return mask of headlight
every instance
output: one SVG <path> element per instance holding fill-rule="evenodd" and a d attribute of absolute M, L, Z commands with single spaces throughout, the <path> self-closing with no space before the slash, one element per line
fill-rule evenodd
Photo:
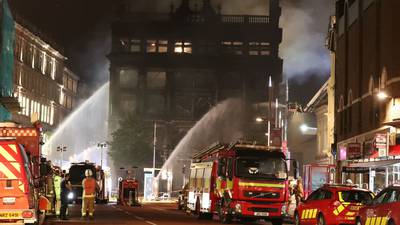
<path fill-rule="evenodd" d="M 73 192 L 70 192 L 67 197 L 69 198 L 67 199 L 73 199 L 74 197 L 74 196 Z"/>
<path fill-rule="evenodd" d="M 242 212 L 241 205 L 242 204 L 237 203 L 235 206 L 235 210 L 237 213 L 241 213 Z"/>

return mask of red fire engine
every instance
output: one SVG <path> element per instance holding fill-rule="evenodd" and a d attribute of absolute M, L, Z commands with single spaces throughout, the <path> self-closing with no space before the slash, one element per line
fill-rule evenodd
<path fill-rule="evenodd" d="M 34 127 L 18 127 L 13 123 L 0 123 L 0 223 L 3 224 L 9 223 L 18 224 L 42 223 L 44 219 L 46 212 L 52 208 L 50 201 L 46 198 L 47 180 L 48 176 L 51 176 L 51 166 L 48 161 L 40 157 L 41 127 L 37 122 Z"/>
<path fill-rule="evenodd" d="M 119 193 L 117 203 L 118 205 L 129 206 L 133 206 L 138 205 L 138 198 L 137 200 L 138 194 L 138 190 L 139 184 L 137 180 L 136 179 L 126 178 L 128 179 L 124 179 L 120 180 L 119 185 Z"/>
<path fill-rule="evenodd" d="M 289 198 L 287 161 L 285 155 L 280 149 L 276 149 L 251 143 L 238 142 L 233 144 L 217 144 L 195 155 L 191 167 L 189 185 L 188 203 L 187 208 L 201 217 L 211 219 L 213 214 L 218 214 L 222 223 L 230 223 L 234 217 L 245 221 L 263 219 L 270 221 L 275 225 L 281 225 L 287 213 L 287 203 Z"/>

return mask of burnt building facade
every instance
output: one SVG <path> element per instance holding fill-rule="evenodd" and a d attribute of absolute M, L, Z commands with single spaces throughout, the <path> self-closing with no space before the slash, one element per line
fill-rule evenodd
<path fill-rule="evenodd" d="M 243 100 L 245 107 L 255 103 L 265 102 L 268 94 L 268 76 L 272 77 L 273 82 L 277 84 L 282 81 L 282 60 L 278 55 L 279 45 L 282 39 L 282 29 L 278 27 L 281 10 L 278 0 L 269 0 L 269 15 L 256 16 L 252 15 L 221 15 L 221 6 L 213 7 L 211 0 L 203 0 L 200 4 L 193 6 L 189 0 L 183 0 L 181 4 L 176 8 L 172 5 L 169 13 L 161 14 L 132 13 L 123 3 L 120 8 L 119 17 L 112 25 L 112 50 L 108 57 L 110 61 L 110 121 L 111 129 L 115 129 L 120 118 L 130 113 L 137 113 L 143 116 L 149 121 L 158 121 L 161 127 L 172 125 L 185 133 L 189 128 L 217 103 L 229 98 L 239 98 Z M 171 149 L 176 143 L 166 140 L 163 145 Z"/>
<path fill-rule="evenodd" d="M 368 187 L 374 191 L 400 180 L 400 61 L 400 44 L 398 40 L 400 36 L 400 32 L 397 28 L 400 24 L 400 2 L 396 0 L 338 0 L 336 4 L 336 29 L 332 49 L 336 57 L 335 62 L 335 127 L 337 139 L 337 158 L 342 171 L 348 171 L 347 175 L 340 174 L 343 180 L 349 177 L 364 187 Z M 355 176 L 354 171 L 358 171 L 360 176 Z"/>

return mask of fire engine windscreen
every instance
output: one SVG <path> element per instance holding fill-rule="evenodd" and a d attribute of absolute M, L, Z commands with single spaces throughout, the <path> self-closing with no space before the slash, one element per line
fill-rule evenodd
<path fill-rule="evenodd" d="M 248 178 L 255 179 L 287 179 L 288 174 L 286 161 L 278 155 L 271 154 L 265 153 L 261 155 L 259 151 L 258 154 L 252 156 L 248 154 L 238 157 L 237 162 L 236 169 L 236 173 L 238 177 Z"/>

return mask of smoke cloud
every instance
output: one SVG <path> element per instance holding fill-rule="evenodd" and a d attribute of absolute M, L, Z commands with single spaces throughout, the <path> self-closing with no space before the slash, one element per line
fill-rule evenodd
<path fill-rule="evenodd" d="M 334 10 L 333 1 L 327 0 L 309 0 L 293 1 L 287 0 L 282 2 L 282 15 L 280 23 L 283 30 L 283 41 L 280 48 L 280 52 L 281 56 L 284 60 L 284 74 L 288 79 L 293 78 L 304 77 L 304 75 L 316 74 L 325 76 L 329 74 L 330 66 L 329 52 L 325 47 L 325 39 L 328 27 L 329 20 L 329 16 L 332 15 Z"/>

